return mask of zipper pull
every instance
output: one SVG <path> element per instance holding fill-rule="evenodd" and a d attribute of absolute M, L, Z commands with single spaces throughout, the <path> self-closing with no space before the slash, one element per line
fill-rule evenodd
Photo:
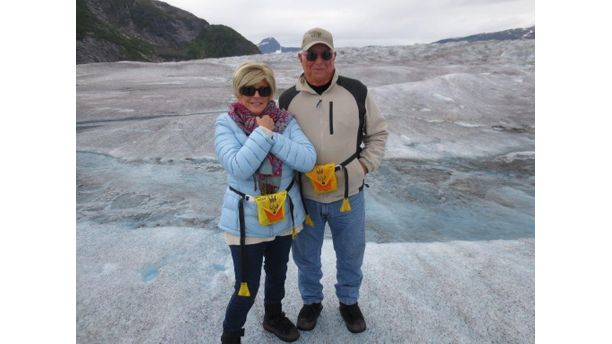
<path fill-rule="evenodd" d="M 318 109 L 321 103 L 322 103 L 322 99 L 319 99 L 319 100 L 316 105 L 316 106 Z"/>

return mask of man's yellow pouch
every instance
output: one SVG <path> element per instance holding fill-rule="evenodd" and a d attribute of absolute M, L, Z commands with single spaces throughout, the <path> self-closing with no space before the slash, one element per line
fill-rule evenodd
<path fill-rule="evenodd" d="M 310 171 L 305 174 L 309 179 L 316 193 L 320 194 L 324 193 L 333 192 L 337 190 L 337 180 L 335 170 L 336 165 L 332 162 L 327 164 L 317 165 Z"/>

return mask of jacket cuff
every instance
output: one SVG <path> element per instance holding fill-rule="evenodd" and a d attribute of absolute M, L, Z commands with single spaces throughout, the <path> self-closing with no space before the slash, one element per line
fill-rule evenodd
<path fill-rule="evenodd" d="M 262 127 L 257 127 L 253 132 L 263 137 L 268 143 L 273 144 L 273 136 L 273 132 L 269 131 L 272 133 L 272 135 L 267 135 L 269 134 L 265 131 L 267 130 L 270 131 L 267 129 Z"/>
<path fill-rule="evenodd" d="M 266 135 L 270 138 L 272 138 L 273 134 L 273 131 L 267 128 L 263 127 L 258 127 L 261 128 L 263 130 Z"/>

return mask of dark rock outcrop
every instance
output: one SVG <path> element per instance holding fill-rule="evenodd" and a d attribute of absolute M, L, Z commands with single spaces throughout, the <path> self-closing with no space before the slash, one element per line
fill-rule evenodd
<path fill-rule="evenodd" d="M 77 63 L 104 62 L 127 60 L 160 62 L 192 59 L 256 54 L 260 53 L 256 46 L 230 27 L 219 25 L 212 25 L 188 12 L 156 0 L 77 0 L 76 13 L 77 24 L 76 37 L 76 53 Z"/>

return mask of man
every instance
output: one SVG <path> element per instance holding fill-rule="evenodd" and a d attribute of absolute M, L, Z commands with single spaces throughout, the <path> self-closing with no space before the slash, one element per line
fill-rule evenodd
<path fill-rule="evenodd" d="M 386 123 L 364 85 L 357 80 L 340 76 L 335 69 L 336 54 L 331 33 L 321 28 L 314 28 L 304 33 L 301 51 L 297 55 L 304 71 L 295 86 L 285 91 L 279 99 L 280 107 L 294 113 L 303 130 L 315 147 L 317 154 L 317 164 L 312 171 L 300 176 L 305 208 L 309 215 L 303 230 L 294 241 L 292 248 L 294 260 L 298 267 L 298 283 L 304 305 L 298 315 L 297 328 L 308 331 L 314 328 L 321 311 L 323 297 L 322 288 L 321 251 L 326 223 L 330 226 L 337 263 L 337 281 L 335 288 L 340 304 L 339 309 L 349 331 L 356 333 L 366 331 L 366 322 L 358 305 L 359 291 L 363 276 L 361 269 L 365 247 L 365 205 L 363 189 L 366 174 L 377 169 L 383 156 L 388 133 Z"/>

